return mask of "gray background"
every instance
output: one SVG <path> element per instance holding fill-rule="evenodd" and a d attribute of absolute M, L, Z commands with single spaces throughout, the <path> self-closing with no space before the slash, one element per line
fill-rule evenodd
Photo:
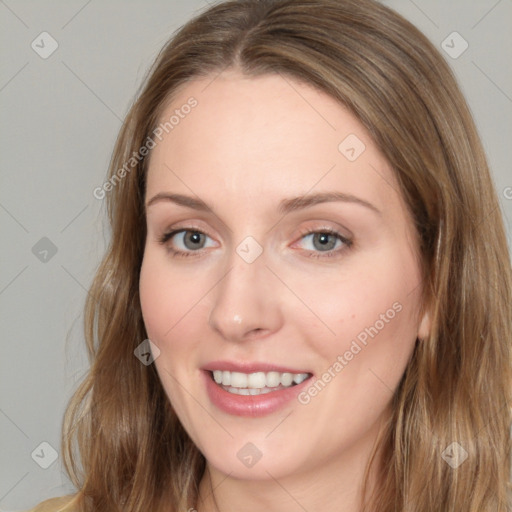
<path fill-rule="evenodd" d="M 203 0 L 104 1 L 94 0 L 50 1 L 0 0 L 0 28 L 2 64 L 0 71 L 1 145 L 0 218 L 3 248 L 0 273 L 1 341 L 0 370 L 0 511 L 27 509 L 41 500 L 73 491 L 62 469 L 60 456 L 46 470 L 40 466 L 51 462 L 52 450 L 43 441 L 59 452 L 61 421 L 66 402 L 87 368 L 82 330 L 84 298 L 107 241 L 104 226 L 105 204 L 92 196 L 93 189 L 103 184 L 111 152 L 124 115 L 150 63 L 171 33 L 208 4 Z M 491 165 L 504 212 L 510 244 L 512 211 L 511 132 L 512 106 L 512 30 L 512 0 L 445 1 L 439 0 L 386 0 L 386 4 L 403 14 L 426 34 L 438 47 L 455 30 L 469 43 L 469 48 L 456 59 L 441 51 L 455 71 L 476 120 Z M 30 47 L 34 39 L 41 52 L 50 49 L 49 38 L 42 44 L 40 34 L 46 30 L 58 43 L 58 49 L 44 60 Z M 461 39 L 447 39 L 452 53 L 461 50 Z M 57 250 L 53 255 L 47 240 L 39 241 L 46 236 Z"/>

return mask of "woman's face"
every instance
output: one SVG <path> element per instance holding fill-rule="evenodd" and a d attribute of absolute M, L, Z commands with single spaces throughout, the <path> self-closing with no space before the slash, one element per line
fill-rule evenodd
<path fill-rule="evenodd" d="M 410 358 L 416 338 L 427 335 L 428 317 L 419 318 L 421 281 L 414 230 L 393 173 L 361 124 L 330 96 L 278 74 L 251 79 L 230 71 L 187 83 L 162 116 L 163 124 L 175 115 L 152 150 L 147 180 L 146 204 L 148 232 L 140 280 L 141 305 L 148 336 L 161 352 L 154 362 L 164 389 L 184 427 L 214 470 L 241 479 L 277 478 L 351 461 L 359 466 L 369 452 L 381 421 L 389 415 L 390 402 Z"/>

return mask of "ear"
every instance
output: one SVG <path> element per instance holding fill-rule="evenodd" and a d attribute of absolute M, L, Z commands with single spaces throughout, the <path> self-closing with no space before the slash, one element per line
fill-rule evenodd
<path fill-rule="evenodd" d="M 431 330 L 431 323 L 430 314 L 427 310 L 423 315 L 419 324 L 417 338 L 418 336 L 419 340 L 423 340 L 427 338 L 430 334 Z"/>

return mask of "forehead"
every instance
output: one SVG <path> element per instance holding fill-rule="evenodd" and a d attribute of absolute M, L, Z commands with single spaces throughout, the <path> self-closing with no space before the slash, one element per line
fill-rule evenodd
<path fill-rule="evenodd" d="M 163 191 L 192 193 L 204 198 L 212 198 L 213 204 L 224 198 L 245 209 L 279 202 L 283 197 L 303 195 L 311 191 L 338 191 L 359 196 L 383 210 L 400 200 L 394 175 L 361 123 L 333 98 L 315 88 L 279 74 L 248 78 L 232 70 L 190 81 L 180 88 L 161 116 L 161 126 L 169 125 L 152 150 L 147 181 L 147 197 Z M 190 97 L 197 102 L 193 108 L 183 107 L 190 103 Z M 172 129 L 168 123 L 174 115 Z"/>

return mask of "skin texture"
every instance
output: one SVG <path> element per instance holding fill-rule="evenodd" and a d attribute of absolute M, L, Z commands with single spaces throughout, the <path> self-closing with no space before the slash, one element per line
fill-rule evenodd
<path fill-rule="evenodd" d="M 358 511 L 357 499 L 365 466 L 382 421 L 388 418 L 390 401 L 411 356 L 416 338 L 428 335 L 428 316 L 419 317 L 421 282 L 415 233 L 391 169 L 377 150 L 364 127 L 335 100 L 312 87 L 278 74 L 249 79 L 235 70 L 188 82 L 161 116 L 166 119 L 192 95 L 199 104 L 152 150 L 147 182 L 146 203 L 158 193 L 181 193 L 206 202 L 213 211 L 198 211 L 163 199 L 147 207 L 148 232 L 140 281 L 141 304 L 148 336 L 161 352 L 155 362 L 162 384 L 185 429 L 207 459 L 208 472 L 200 486 L 199 512 L 215 510 L 208 478 L 210 474 L 219 510 L 337 510 Z M 295 400 L 273 414 L 256 418 L 238 417 L 219 410 L 208 398 L 199 368 L 214 360 L 268 362 L 311 372 L 319 379 L 329 367 L 335 375 L 306 405 Z M 277 208 L 282 199 L 333 191 L 352 195 L 372 204 L 379 212 L 355 202 L 326 202 L 282 215 Z M 157 239 L 173 228 L 200 230 L 208 236 L 195 254 L 180 233 L 163 245 Z M 374 325 L 378 331 L 340 371 L 332 368 L 361 332 Z M 353 242 L 347 246 L 332 236 L 327 252 L 304 232 L 333 229 Z M 252 263 L 245 262 L 235 250 L 250 235 L 264 250 Z M 352 133 L 366 146 L 353 162 L 337 146 Z M 245 467 L 236 453 L 250 441 L 263 455 L 253 467 Z M 192 253 L 188 258 L 172 256 L 171 248 Z M 395 316 L 385 315 L 395 304 Z"/>

